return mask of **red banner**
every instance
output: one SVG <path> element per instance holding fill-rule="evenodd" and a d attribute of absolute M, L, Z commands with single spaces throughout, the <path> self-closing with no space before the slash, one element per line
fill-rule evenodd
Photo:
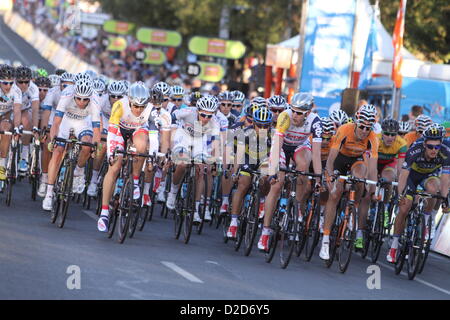
<path fill-rule="evenodd" d="M 402 60 L 403 60 L 401 52 L 403 45 L 404 28 L 405 16 L 406 4 L 407 0 L 400 0 L 400 6 L 397 15 L 396 23 L 394 29 L 393 38 L 394 54 L 393 58 L 392 75 L 392 79 L 394 82 L 396 88 L 401 88 L 402 84 L 402 77 L 401 72 Z"/>

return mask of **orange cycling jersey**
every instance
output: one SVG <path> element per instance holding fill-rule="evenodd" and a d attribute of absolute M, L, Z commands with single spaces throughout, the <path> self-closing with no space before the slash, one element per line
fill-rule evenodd
<path fill-rule="evenodd" d="M 407 143 L 407 147 L 409 148 L 415 141 L 421 137 L 421 134 L 420 134 L 416 132 L 408 132 L 404 137 Z"/>
<path fill-rule="evenodd" d="M 339 151 L 343 155 L 349 157 L 359 157 L 369 150 L 371 158 L 378 158 L 378 140 L 377 135 L 372 130 L 366 139 L 361 140 L 357 140 L 355 134 L 356 124 L 352 123 L 348 123 L 341 126 L 337 131 L 336 135 L 331 144 L 331 148 Z"/>

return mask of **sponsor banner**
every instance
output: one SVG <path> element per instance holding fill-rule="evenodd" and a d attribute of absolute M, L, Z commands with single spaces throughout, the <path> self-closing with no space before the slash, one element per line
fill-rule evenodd
<path fill-rule="evenodd" d="M 109 20 L 104 22 L 103 26 L 103 30 L 107 32 L 116 34 L 125 35 L 129 34 L 135 28 L 135 24 L 124 22 L 113 20 Z"/>
<path fill-rule="evenodd" d="M 315 98 L 315 103 L 318 107 L 319 114 L 324 115 L 328 115 L 328 109 L 333 103 L 340 102 L 342 90 L 348 86 L 349 82 L 349 69 L 351 64 L 352 42 L 356 8 L 356 0 L 343 0 L 339 1 L 319 0 L 309 0 L 305 34 L 302 71 L 299 82 L 300 86 L 299 90 L 303 92 L 311 92 Z"/>
<path fill-rule="evenodd" d="M 166 62 L 166 57 L 165 53 L 161 50 L 155 49 L 145 49 L 145 58 L 143 61 L 144 64 L 161 65 Z"/>
<path fill-rule="evenodd" d="M 177 47 L 181 45 L 182 39 L 181 34 L 175 31 L 166 30 L 149 28 L 144 27 L 139 29 L 136 34 L 136 37 L 141 43 L 155 45 L 173 47 Z"/>
<path fill-rule="evenodd" d="M 111 51 L 124 51 L 127 47 L 127 41 L 125 38 L 121 37 L 109 37 L 109 44 L 106 49 L 106 50 Z"/>
<path fill-rule="evenodd" d="M 218 82 L 222 80 L 225 75 L 225 71 L 221 64 L 219 64 L 199 61 L 197 63 L 200 67 L 201 69 L 200 74 L 196 77 L 199 79 L 203 81 L 212 82 Z"/>
<path fill-rule="evenodd" d="M 59 2 L 61 1 L 57 0 L 45 0 L 45 6 L 52 8 L 57 8 L 59 6 Z"/>
<path fill-rule="evenodd" d="M 89 13 L 85 12 L 81 12 L 80 15 L 80 19 L 81 23 L 85 24 L 96 25 L 103 25 L 106 21 L 110 20 L 111 16 L 107 14 Z"/>
<path fill-rule="evenodd" d="M 195 36 L 190 39 L 188 46 L 191 52 L 197 55 L 211 56 L 228 59 L 239 59 L 244 56 L 246 48 L 244 44 L 240 41 L 226 40 L 218 38 L 211 38 Z"/>

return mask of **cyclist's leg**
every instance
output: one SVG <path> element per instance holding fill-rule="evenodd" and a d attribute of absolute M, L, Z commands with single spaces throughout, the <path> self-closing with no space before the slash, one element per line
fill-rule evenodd
<path fill-rule="evenodd" d="M 238 225 L 238 220 L 241 210 L 244 198 L 248 190 L 251 185 L 251 175 L 247 172 L 241 171 L 237 184 L 237 189 L 233 196 L 232 201 L 232 205 L 231 220 L 230 225 L 227 232 L 227 236 L 230 238 L 236 238 L 237 229 Z"/>
<path fill-rule="evenodd" d="M 59 169 L 64 153 L 64 147 L 60 144 L 54 148 L 51 159 L 49 164 L 48 173 L 48 180 L 46 193 L 45 197 L 43 201 L 43 209 L 48 211 L 51 210 L 53 194 L 53 191 Z"/>
<path fill-rule="evenodd" d="M 6 172 L 7 160 L 9 148 L 11 141 L 11 136 L 2 135 L 1 137 L 0 135 L 0 180 L 5 180 L 6 178 Z M 9 119 L 9 115 L 6 117 L 5 115 L 2 119 L 0 116 L 1 121 L 0 124 L 0 130 L 5 131 L 11 131 L 12 127 L 12 125 Z"/>
<path fill-rule="evenodd" d="M 429 193 L 435 195 L 439 193 L 440 189 L 440 180 L 438 176 L 433 175 L 424 181 L 424 189 Z M 427 203 L 424 210 L 424 214 L 426 218 L 426 220 L 427 226 L 429 220 L 427 219 L 431 219 L 433 211 L 438 200 L 434 199 L 427 199 Z M 431 231 L 432 230 L 428 230 L 428 236 Z"/>
<path fill-rule="evenodd" d="M 139 128 L 134 132 L 133 137 L 133 143 L 138 153 L 146 153 L 148 149 L 148 131 L 144 128 Z M 137 157 L 133 163 L 133 172 L 134 192 L 134 196 L 133 196 L 135 200 L 140 198 L 139 176 L 141 174 L 145 158 L 141 157 Z"/>
<path fill-rule="evenodd" d="M 24 135 L 21 137 L 22 143 L 22 149 L 20 157 L 22 163 L 23 164 L 19 165 L 19 170 L 22 169 L 21 171 L 25 171 L 28 167 L 28 161 L 29 157 L 30 145 L 32 137 L 31 135 Z M 29 110 L 22 111 L 21 114 L 21 124 L 23 125 L 23 129 L 29 131 L 31 131 L 32 127 L 31 116 L 31 109 L 27 109 Z"/>
<path fill-rule="evenodd" d="M 296 170 L 302 171 L 304 172 L 308 172 L 311 163 L 312 155 L 311 151 L 311 147 L 309 141 L 298 147 L 295 152 L 294 157 L 296 165 Z M 309 181 L 308 177 L 301 175 L 297 177 L 296 198 L 300 203 L 301 212 L 304 216 L 305 210 L 305 203 L 310 194 L 311 190 L 311 185 Z"/>

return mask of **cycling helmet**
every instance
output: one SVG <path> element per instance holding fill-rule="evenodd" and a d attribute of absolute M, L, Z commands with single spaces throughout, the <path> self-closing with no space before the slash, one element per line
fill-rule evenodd
<path fill-rule="evenodd" d="M 12 67 L 6 64 L 2 64 L 1 66 L 0 64 L 0 79 L 14 79 L 15 77 L 15 69 Z"/>
<path fill-rule="evenodd" d="M 98 76 L 96 72 L 92 70 L 88 70 L 83 73 L 87 75 L 91 78 L 91 81 L 95 81 L 93 80 L 97 79 Z"/>
<path fill-rule="evenodd" d="M 131 84 L 130 81 L 126 80 L 121 80 L 121 81 L 125 87 L 126 88 L 126 92 L 128 92 L 129 89 Z"/>
<path fill-rule="evenodd" d="M 400 122 L 399 123 L 399 133 L 403 134 L 407 133 L 411 130 L 411 126 L 409 122 L 407 121 L 402 121 Z"/>
<path fill-rule="evenodd" d="M 197 108 L 200 110 L 211 112 L 215 112 L 217 110 L 218 106 L 218 99 L 214 96 L 209 95 L 205 95 L 198 100 L 196 104 Z"/>
<path fill-rule="evenodd" d="M 74 74 L 67 72 L 66 72 L 61 75 L 61 82 L 69 82 L 73 83 L 75 82 L 74 78 Z"/>
<path fill-rule="evenodd" d="M 55 74 L 59 76 L 60 76 L 65 73 L 66 73 L 66 70 L 62 69 L 59 69 L 59 68 L 55 70 Z"/>
<path fill-rule="evenodd" d="M 272 122 L 273 116 L 272 112 L 266 107 L 262 107 L 260 108 L 256 108 L 253 112 L 252 117 L 253 115 L 253 120 L 255 123 L 262 124 L 269 124 Z"/>
<path fill-rule="evenodd" d="M 420 115 L 416 118 L 415 123 L 416 131 L 420 132 L 424 132 L 432 123 L 432 121 L 430 117 L 425 115 Z"/>
<path fill-rule="evenodd" d="M 237 103 L 243 103 L 245 99 L 245 94 L 238 90 L 234 90 L 236 91 L 232 91 L 231 94 L 233 95 L 233 99 L 232 102 Z"/>
<path fill-rule="evenodd" d="M 74 77 L 74 81 L 77 82 L 82 79 L 84 79 L 92 82 L 93 78 L 92 80 L 91 76 L 86 73 L 82 72 L 84 73 L 77 73 Z"/>
<path fill-rule="evenodd" d="M 170 88 L 168 84 L 164 82 L 158 82 L 152 87 L 158 89 L 162 92 L 164 96 L 169 96 L 171 92 Z"/>
<path fill-rule="evenodd" d="M 171 88 L 170 97 L 173 98 L 177 97 L 178 98 L 182 98 L 184 96 L 185 92 L 185 90 L 180 86 L 174 86 L 172 87 Z"/>
<path fill-rule="evenodd" d="M 258 96 L 251 100 L 250 105 L 256 104 L 255 105 L 261 106 L 263 105 L 267 107 L 267 103 L 266 99 L 263 98 Z"/>
<path fill-rule="evenodd" d="M 244 112 L 247 117 L 253 117 L 253 113 L 257 110 L 261 108 L 267 108 L 267 106 L 266 104 L 261 102 L 262 103 L 256 103 L 252 102 L 251 104 L 246 107 Z"/>
<path fill-rule="evenodd" d="M 157 88 L 152 88 L 151 90 L 150 88 L 151 103 L 155 105 L 158 105 L 163 103 L 164 101 L 164 96 L 162 92 Z"/>
<path fill-rule="evenodd" d="M 44 68 L 40 68 L 36 70 L 37 76 L 40 77 L 48 77 L 48 74 L 47 70 L 43 69 Z"/>
<path fill-rule="evenodd" d="M 199 91 L 195 91 L 190 94 L 190 102 L 192 103 L 198 101 L 202 96 L 201 92 Z"/>
<path fill-rule="evenodd" d="M 356 121 L 358 124 L 366 122 L 373 124 L 375 122 L 375 118 L 377 113 L 375 106 L 374 106 L 370 104 L 366 104 L 361 106 L 357 112 L 356 117 Z"/>
<path fill-rule="evenodd" d="M 47 77 L 37 77 L 34 82 L 38 87 L 43 87 L 50 88 L 52 84 L 50 79 Z"/>
<path fill-rule="evenodd" d="M 286 102 L 285 98 L 279 95 L 275 95 L 271 97 L 267 100 L 269 108 L 282 109 L 286 109 Z"/>
<path fill-rule="evenodd" d="M 228 91 L 224 91 L 220 93 L 219 93 L 218 97 L 219 101 L 233 101 L 234 97 L 232 92 Z"/>
<path fill-rule="evenodd" d="M 15 75 L 16 79 L 21 80 L 21 79 L 30 80 L 32 77 L 32 73 L 30 68 L 28 67 L 21 66 L 16 68 Z"/>
<path fill-rule="evenodd" d="M 336 125 L 340 126 L 347 123 L 349 119 L 349 118 L 346 112 L 340 109 L 332 112 L 329 117 Z"/>
<path fill-rule="evenodd" d="M 93 81 L 93 87 L 94 91 L 98 94 L 103 94 L 105 92 L 106 88 L 105 84 L 101 80 L 97 79 Z"/>
<path fill-rule="evenodd" d="M 92 82 L 89 80 L 85 79 L 81 79 L 75 83 L 75 96 L 80 97 L 87 97 L 87 98 L 91 97 L 94 91 L 92 87 Z"/>
<path fill-rule="evenodd" d="M 320 119 L 322 128 L 322 132 L 325 134 L 335 134 L 335 124 L 333 120 L 329 117 L 321 117 Z"/>
<path fill-rule="evenodd" d="M 142 106 L 147 104 L 150 96 L 148 88 L 146 87 L 144 83 L 139 81 L 132 84 L 129 89 L 128 96 L 131 103 L 135 105 Z"/>
<path fill-rule="evenodd" d="M 60 76 L 59 76 L 55 74 L 51 74 L 53 75 L 49 75 L 48 77 L 51 83 L 51 87 L 55 87 L 60 85 L 61 79 L 60 81 Z"/>
<path fill-rule="evenodd" d="M 125 85 L 120 81 L 112 81 L 108 86 L 108 94 L 110 95 L 121 96 L 125 95 L 126 91 Z"/>
<path fill-rule="evenodd" d="M 423 136 L 425 139 L 426 140 L 440 140 L 442 141 L 445 135 L 446 131 L 444 127 L 439 124 L 435 123 L 433 123 L 424 131 Z"/>
<path fill-rule="evenodd" d="M 381 125 L 382 129 L 382 130 L 386 132 L 397 133 L 399 132 L 399 123 L 397 120 L 389 118 L 388 118 L 384 120 L 383 121 Z"/>
<path fill-rule="evenodd" d="M 314 100 L 313 96 L 309 93 L 295 93 L 293 97 L 291 103 L 291 107 L 294 108 L 305 110 L 311 110 L 313 106 L 314 102 Z"/>

